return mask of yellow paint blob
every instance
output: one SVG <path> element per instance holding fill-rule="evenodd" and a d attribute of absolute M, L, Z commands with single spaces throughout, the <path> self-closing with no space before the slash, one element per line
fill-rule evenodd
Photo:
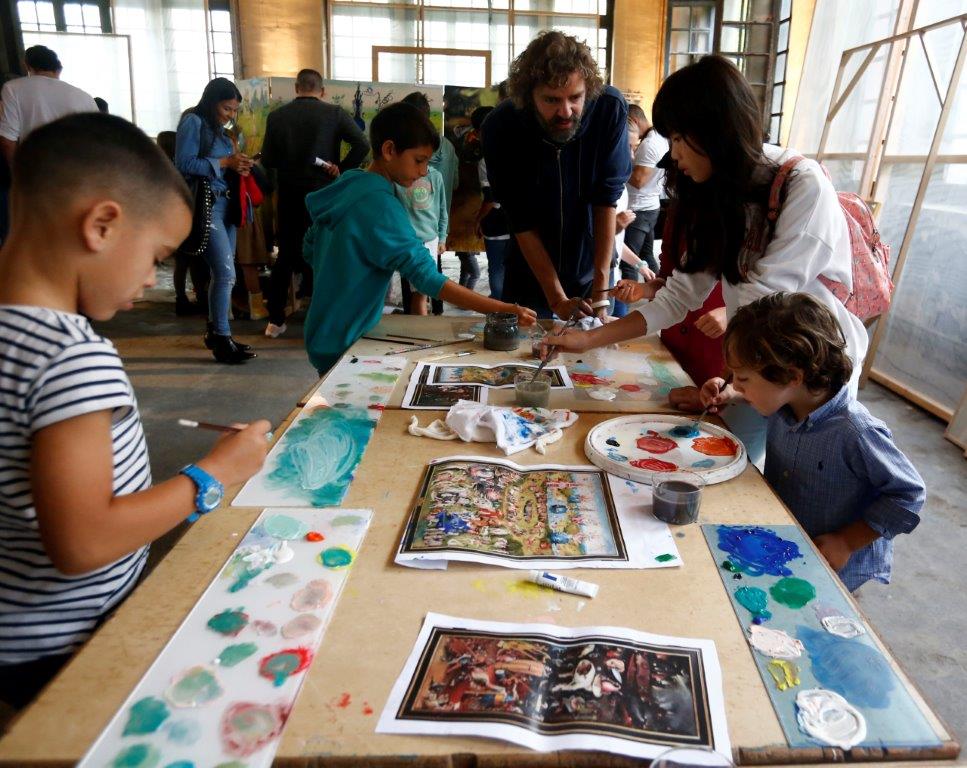
<path fill-rule="evenodd" d="M 770 661 L 767 667 L 777 686 L 778 690 L 783 691 L 800 684 L 799 671 L 798 667 L 792 662 L 784 660 L 775 659 Z"/>
<path fill-rule="evenodd" d="M 506 589 L 508 593 L 521 595 L 533 599 L 547 598 L 547 591 L 542 587 L 532 582 L 517 580 L 506 583 Z"/>

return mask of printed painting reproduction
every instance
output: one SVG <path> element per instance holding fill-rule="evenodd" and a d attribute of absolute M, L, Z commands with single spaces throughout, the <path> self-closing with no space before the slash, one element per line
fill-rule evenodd
<path fill-rule="evenodd" d="M 553 625 L 486 622 L 429 614 L 414 648 L 390 696 L 377 729 L 381 733 L 459 734 L 499 738 L 544 751 L 563 749 L 598 749 L 638 757 L 653 757 L 670 747 L 705 747 L 731 757 L 725 721 L 720 669 L 712 641 L 655 636 L 616 627 L 561 628 Z"/>

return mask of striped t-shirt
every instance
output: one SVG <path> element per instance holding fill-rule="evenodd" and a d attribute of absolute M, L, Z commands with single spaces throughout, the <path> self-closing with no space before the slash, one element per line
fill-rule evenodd
<path fill-rule="evenodd" d="M 49 655 L 69 653 L 88 638 L 99 621 L 132 590 L 147 558 L 147 546 L 105 567 L 80 576 L 67 576 L 57 571 L 46 554 L 39 533 L 30 484 L 30 450 L 33 433 L 48 426 L 81 415 L 104 410 L 112 411 L 113 493 L 117 496 L 142 490 L 151 484 L 147 449 L 135 396 L 114 346 L 95 332 L 83 316 L 37 307 L 0 305 L 0 665 L 22 663 Z"/>

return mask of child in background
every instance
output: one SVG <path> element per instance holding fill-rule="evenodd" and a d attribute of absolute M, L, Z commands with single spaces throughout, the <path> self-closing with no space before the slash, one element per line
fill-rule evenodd
<path fill-rule="evenodd" d="M 420 177 L 408 187 L 394 183 L 394 190 L 397 197 L 402 203 L 413 229 L 428 251 L 435 257 L 445 252 L 449 225 L 448 202 L 443 178 L 440 172 L 431 165 L 426 176 Z M 426 295 L 411 290 L 407 291 L 408 282 L 403 278 L 404 296 L 409 293 L 409 313 L 415 315 L 428 315 L 428 310 Z"/>
<path fill-rule="evenodd" d="M 926 497 L 923 480 L 904 454 L 895 446 L 889 429 L 848 393 L 853 366 L 846 352 L 846 342 L 835 316 L 821 303 L 805 293 L 775 293 L 739 308 L 729 323 L 724 338 L 725 359 L 735 382 L 719 393 L 725 382 L 719 377 L 703 385 L 701 399 L 713 412 L 735 396 L 743 397 L 768 420 L 765 478 L 810 536 L 851 592 L 872 578 L 889 584 L 893 557 L 893 537 L 914 530 Z"/>
<path fill-rule="evenodd" d="M 313 222 L 305 238 L 304 257 L 315 275 L 312 300 L 305 322 L 305 340 L 310 361 L 322 375 L 357 340 L 379 322 L 385 297 L 393 272 L 398 271 L 422 293 L 477 312 L 508 312 L 516 314 L 522 326 L 534 325 L 537 316 L 532 310 L 481 296 L 454 283 L 438 272 L 434 258 L 414 230 L 394 190 L 394 184 L 407 188 L 427 174 L 429 161 L 440 139 L 430 120 L 413 106 L 400 102 L 384 108 L 371 121 L 370 132 L 373 160 L 368 170 L 348 170 L 329 186 L 307 196 L 306 203 Z"/>
<path fill-rule="evenodd" d="M 0 254 L 0 389 L 3 393 L 0 507 L 0 699 L 17 708 L 24 706 L 134 587 L 147 559 L 147 545 L 194 514 L 216 508 L 224 487 L 243 481 L 259 469 L 266 455 L 268 422 L 259 421 L 219 441 L 208 455 L 175 477 L 151 488 L 150 466 L 135 395 L 113 345 L 94 331 L 87 319 L 108 320 L 155 284 L 155 267 L 185 240 L 191 225 L 191 198 L 185 183 L 161 150 L 140 130 L 123 119 L 93 112 L 68 116 L 35 130 L 18 149 L 14 164 L 11 233 Z"/>

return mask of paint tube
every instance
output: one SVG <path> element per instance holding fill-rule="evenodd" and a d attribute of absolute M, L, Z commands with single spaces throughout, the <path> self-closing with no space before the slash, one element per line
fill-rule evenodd
<path fill-rule="evenodd" d="M 563 592 L 594 598 L 598 591 L 599 585 L 544 571 L 533 570 L 529 572 L 528 580 L 536 584 Z"/>

